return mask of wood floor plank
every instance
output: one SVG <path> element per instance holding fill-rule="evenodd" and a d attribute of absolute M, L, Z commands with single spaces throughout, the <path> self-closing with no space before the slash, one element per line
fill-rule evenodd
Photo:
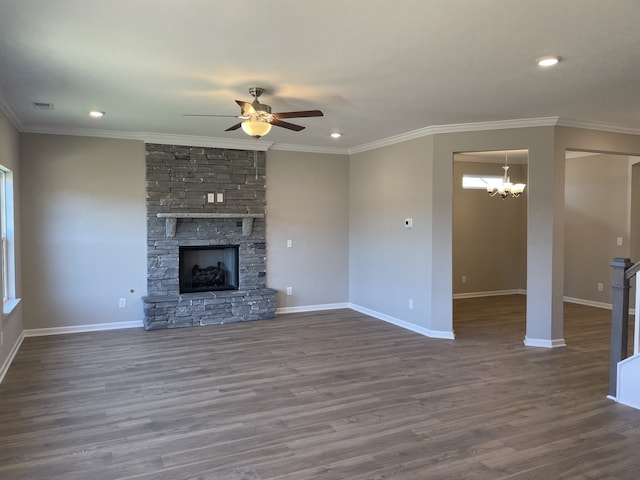
<path fill-rule="evenodd" d="M 640 412 L 607 400 L 610 311 L 577 305 L 565 304 L 565 338 L 569 346 L 552 350 L 524 347 L 525 297 L 516 295 L 454 301 L 456 341 L 430 339 L 348 309 L 279 315 L 277 320 L 151 332 L 133 329 L 26 338 L 0 388 L 0 479 L 5 480 L 289 480 L 538 479 L 637 479 L 640 468 Z"/>

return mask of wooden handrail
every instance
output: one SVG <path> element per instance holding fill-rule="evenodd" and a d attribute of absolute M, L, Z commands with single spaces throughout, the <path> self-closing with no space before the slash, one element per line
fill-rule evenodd
<path fill-rule="evenodd" d="M 625 270 L 625 275 L 626 279 L 630 279 L 634 276 L 639 272 L 640 272 L 640 261 L 629 268 Z"/>

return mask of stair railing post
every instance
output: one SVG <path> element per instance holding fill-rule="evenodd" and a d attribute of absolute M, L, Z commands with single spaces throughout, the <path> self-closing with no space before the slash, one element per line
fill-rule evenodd
<path fill-rule="evenodd" d="M 630 280 L 626 278 L 626 270 L 632 266 L 630 258 L 614 258 L 610 265 L 613 269 L 613 279 L 612 288 L 613 292 L 612 301 L 611 346 L 610 361 L 610 374 L 609 395 L 614 398 L 617 396 L 617 367 L 619 362 L 627 357 L 628 335 L 629 307 L 629 300 Z"/>

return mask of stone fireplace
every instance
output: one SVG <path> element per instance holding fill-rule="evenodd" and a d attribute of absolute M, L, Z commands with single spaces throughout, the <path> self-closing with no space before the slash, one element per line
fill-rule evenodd
<path fill-rule="evenodd" d="M 276 291 L 266 287 L 265 194 L 265 152 L 153 144 L 146 144 L 147 210 L 147 279 L 148 295 L 143 298 L 145 315 L 144 326 L 147 330 L 217 324 L 274 318 Z"/>

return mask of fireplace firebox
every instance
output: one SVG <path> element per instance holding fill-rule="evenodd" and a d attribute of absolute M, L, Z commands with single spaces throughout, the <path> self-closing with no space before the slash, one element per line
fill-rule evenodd
<path fill-rule="evenodd" d="M 235 245 L 208 245 L 204 246 L 179 247 L 179 293 L 186 293 L 229 290 L 237 290 L 239 286 L 239 246 Z"/>

